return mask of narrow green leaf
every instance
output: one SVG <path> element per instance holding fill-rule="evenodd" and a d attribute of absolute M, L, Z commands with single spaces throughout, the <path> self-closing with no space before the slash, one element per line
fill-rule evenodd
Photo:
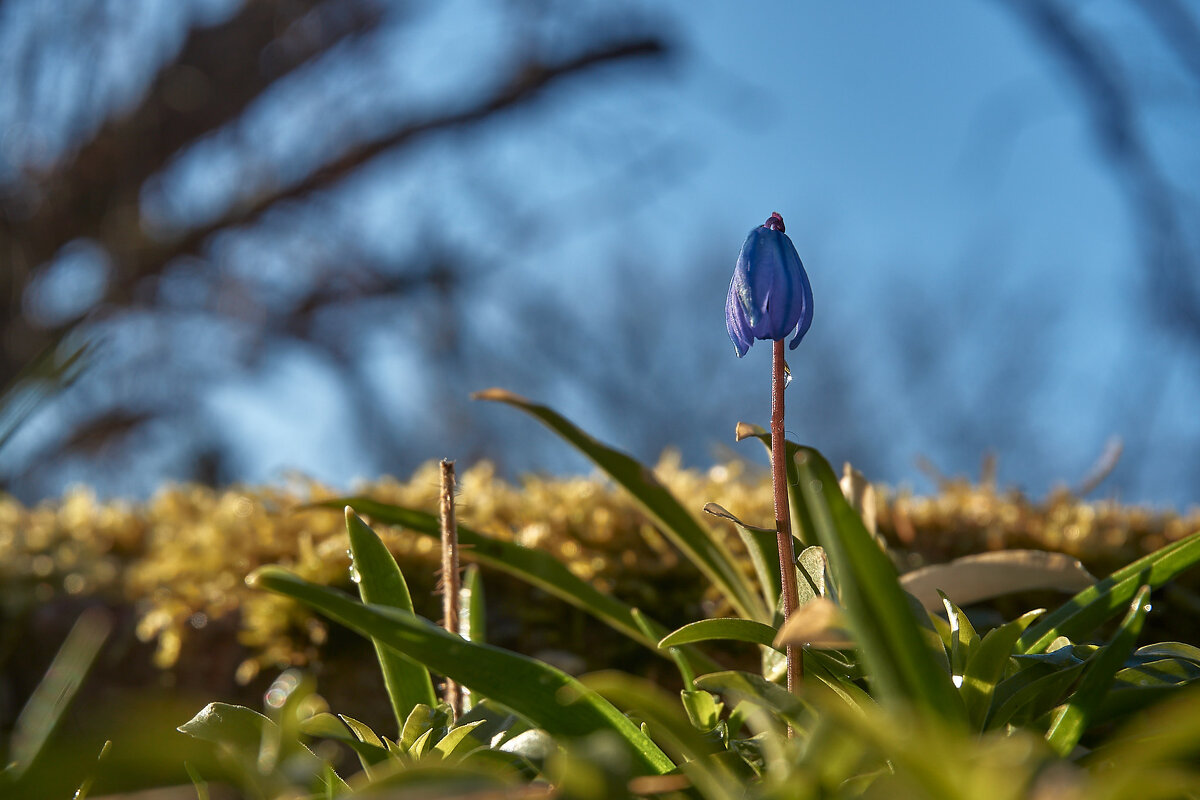
<path fill-rule="evenodd" d="M 434 750 L 442 759 L 460 757 L 477 748 L 484 745 L 470 736 L 474 729 L 484 724 L 483 719 L 454 727 L 434 745 Z"/>
<path fill-rule="evenodd" d="M 1097 628 L 1128 606 L 1143 584 L 1156 589 L 1181 573 L 1200 562 L 1200 531 L 1127 565 L 1094 586 L 1080 592 L 1063 605 L 1028 628 L 1018 642 L 1017 651 L 1024 653 L 1041 652 L 1061 635 L 1077 641 L 1084 639 Z"/>
<path fill-rule="evenodd" d="M 771 646 L 777 634 L 776 628 L 755 621 L 737 618 L 718 618 L 698 621 L 685 625 L 663 638 L 659 643 L 659 647 L 669 647 L 705 641 L 720 640 L 731 640 Z"/>
<path fill-rule="evenodd" d="M 667 692 L 648 680 L 617 671 L 605 671 L 590 674 L 584 679 L 587 686 L 618 704 L 627 707 L 657 736 L 680 763 L 682 772 L 690 778 L 703 797 L 733 799 L 745 795 L 745 789 L 726 763 L 712 755 L 719 746 L 695 728 L 679 704 Z"/>
<path fill-rule="evenodd" d="M 762 619 L 768 612 L 748 581 L 737 568 L 732 556 L 719 539 L 701 525 L 656 478 L 650 470 L 628 455 L 599 442 L 553 410 L 501 389 L 490 389 L 474 394 L 475 399 L 503 402 L 530 414 L 584 454 L 630 494 L 654 520 L 662 531 L 709 579 L 731 604 L 740 616 L 749 619 Z"/>
<path fill-rule="evenodd" d="M 983 727 L 989 730 L 997 729 L 1009 724 L 1024 725 L 1039 717 L 1063 702 L 1068 691 L 1078 678 L 1086 662 L 1056 665 L 1042 664 L 1026 668 L 1000 682 L 996 688 L 993 701 Z"/>
<path fill-rule="evenodd" d="M 244 706 L 215 702 L 208 704 L 190 720 L 176 729 L 200 740 L 227 746 L 244 755 L 256 758 L 263 739 L 264 730 L 276 728 L 275 723 L 263 715 Z"/>
<path fill-rule="evenodd" d="M 1174 658 L 1187 661 L 1200 666 L 1200 647 L 1178 642 L 1160 642 L 1138 648 L 1134 654 L 1140 658 L 1165 657 Z"/>
<path fill-rule="evenodd" d="M 412 744 L 408 752 L 415 759 L 420 759 L 426 755 L 430 750 L 434 739 L 434 731 L 430 729 L 421 734 Z"/>
<path fill-rule="evenodd" d="M 794 727 L 803 727 L 811 720 L 809 708 L 802 700 L 779 685 L 751 673 L 740 671 L 725 671 L 702 676 L 696 683 L 707 691 L 718 693 L 737 703 L 748 701 L 777 714 L 785 723 Z"/>
<path fill-rule="evenodd" d="M 799 488 L 795 460 L 798 445 L 785 440 L 785 469 L 789 502 L 790 520 L 793 537 L 799 541 L 802 547 L 812 546 L 819 543 L 811 529 L 811 520 L 801 512 L 803 501 Z M 766 448 L 768 462 L 772 457 L 771 438 L 769 433 L 760 426 L 739 421 L 735 430 L 735 438 L 739 442 L 747 438 L 757 438 Z"/>
<path fill-rule="evenodd" d="M 980 639 L 965 613 L 956 605 L 940 590 L 936 590 L 946 611 L 950 634 L 949 651 L 951 674 L 961 681 L 965 673 L 967 661 L 973 647 L 979 643 Z"/>
<path fill-rule="evenodd" d="M 359 593 L 364 603 L 389 606 L 412 612 L 413 604 L 403 575 L 391 553 L 376 534 L 354 512 L 350 506 L 345 506 L 345 513 L 353 566 L 358 580 Z M 398 730 L 417 704 L 433 705 L 436 701 L 430 673 L 424 666 L 401 655 L 377 642 L 373 642 Z"/>
<path fill-rule="evenodd" d="M 382 749 L 386 751 L 386 745 L 382 738 L 372 729 L 366 724 L 356 719 L 344 714 L 338 714 L 337 717 L 359 741 Z"/>
<path fill-rule="evenodd" d="M 432 670 L 465 685 L 510 708 L 553 735 L 577 737 L 601 731 L 611 731 L 627 749 L 640 773 L 662 773 L 675 768 L 669 759 L 625 717 L 608 702 L 565 673 L 539 661 L 495 647 L 467 641 L 411 613 L 387 607 L 362 605 L 338 590 L 313 584 L 277 567 L 262 567 L 248 578 L 248 584 L 292 597 L 318 610 L 326 616 L 413 658 Z"/>
<path fill-rule="evenodd" d="M 465 567 L 460 596 L 460 633 L 468 640 L 479 643 L 486 643 L 486 610 L 484 586 L 479 568 L 475 563 Z"/>
<path fill-rule="evenodd" d="M 871 677 L 882 698 L 914 705 L 952 723 L 966 721 L 963 704 L 948 674 L 930 648 L 898 580 L 896 570 L 842 494 L 836 475 L 822 456 L 811 448 L 795 446 L 794 462 L 797 475 L 801 515 L 825 551 L 838 584 L 841 601 Z"/>
<path fill-rule="evenodd" d="M 110 613 L 94 607 L 83 612 L 72 627 L 54 658 L 18 716 L 14 727 L 6 772 L 10 779 L 19 778 L 36 758 L 62 719 L 70 703 L 75 696 L 111 630 L 112 624 Z"/>
<path fill-rule="evenodd" d="M 464 558 L 499 569 L 547 592 L 588 613 L 664 658 L 670 656 L 658 648 L 657 641 L 668 632 L 666 627 L 649 617 L 644 620 L 655 631 L 653 635 L 646 634 L 634 618 L 631 607 L 576 576 L 561 562 L 547 552 L 492 538 L 459 523 L 458 529 L 459 540 Z M 339 508 L 348 506 L 380 523 L 396 525 L 428 538 L 440 539 L 439 519 L 425 512 L 379 502 L 367 497 L 354 496 L 334 499 L 313 504 L 309 508 Z M 692 651 L 686 654 L 695 670 L 715 669 L 715 663 L 700 653 Z"/>
<path fill-rule="evenodd" d="M 448 725 L 449 719 L 448 712 L 442 708 L 437 708 L 424 704 L 419 704 L 414 708 L 405 721 L 398 740 L 398 745 L 403 752 L 408 752 L 419 737 L 436 727 L 444 727 Z"/>
<path fill-rule="evenodd" d="M 679 672 L 685 688 L 690 688 L 695 679 L 696 671 L 692 665 L 689 655 L 690 648 L 686 650 L 680 647 L 669 647 L 663 648 L 659 647 L 669 654 Z M 644 634 L 648 636 L 656 636 L 656 631 L 652 624 L 638 608 L 632 609 L 632 615 Z"/>
<path fill-rule="evenodd" d="M 486 608 L 484 587 L 481 573 L 478 565 L 473 563 L 466 566 L 460 591 L 460 600 L 459 633 L 468 640 L 479 643 L 486 643 Z M 462 711 L 467 713 L 482 699 L 469 689 L 462 688 Z"/>
<path fill-rule="evenodd" d="M 207 782 L 194 766 L 188 762 L 184 762 L 184 767 L 192 784 L 197 796 L 197 800 L 210 800 L 210 796 Z"/>
<path fill-rule="evenodd" d="M 1170 658 L 1151 660 L 1134 659 L 1116 674 L 1114 688 L 1161 686 L 1166 685 L 1175 686 L 1200 680 L 1200 666 L 1190 661 Z"/>
<path fill-rule="evenodd" d="M 1087 728 L 1113 682 L 1113 678 L 1133 650 L 1149 610 L 1150 586 L 1142 586 L 1135 596 L 1125 617 L 1109 645 L 1096 653 L 1089 661 L 1079 686 L 1068 702 L 1056 715 L 1046 735 L 1047 742 L 1056 753 L 1065 758 L 1071 753 Z"/>
<path fill-rule="evenodd" d="M 747 550 L 759 582 L 765 605 L 765 610 L 773 611 L 779 603 L 781 592 L 781 572 L 779 561 L 777 534 L 775 530 L 754 526 L 744 522 L 718 504 L 709 502 L 704 506 L 703 511 L 708 514 L 733 523 Z M 766 622 L 773 621 L 765 617 L 759 621 Z"/>
<path fill-rule="evenodd" d="M 360 758 L 365 769 L 383 762 L 390 758 L 388 750 L 383 742 L 372 734 L 373 741 L 368 741 L 354 732 L 347 721 L 348 717 L 336 716 L 327 712 L 323 712 L 301 721 L 299 728 L 300 733 L 314 738 L 327 739 L 341 742 L 351 748 Z"/>
<path fill-rule="evenodd" d="M 1011 621 L 988 632 L 976 647 L 972 648 L 967 661 L 960 690 L 972 728 L 982 731 L 997 684 L 1002 678 L 1017 640 L 1021 634 L 1045 610 L 1039 609 L 1027 613 L 1016 620 Z"/>

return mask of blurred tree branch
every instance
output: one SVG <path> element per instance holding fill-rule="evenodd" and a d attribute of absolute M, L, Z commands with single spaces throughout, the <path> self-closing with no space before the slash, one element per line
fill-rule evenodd
<path fill-rule="evenodd" d="M 1166 169 L 1159 164 L 1142 122 L 1144 98 L 1139 95 L 1137 84 L 1127 79 L 1118 54 L 1127 41 L 1108 38 L 1082 24 L 1077 6 L 1066 6 L 1054 0 L 1002 0 L 1001 5 L 1015 14 L 1035 38 L 1063 65 L 1089 109 L 1093 132 L 1121 178 L 1144 250 L 1151 318 L 1189 339 L 1193 347 L 1200 348 L 1200 257 L 1194 244 L 1195 232 L 1186 228 L 1197 215 L 1168 179 Z M 1196 90 L 1200 90 L 1200 35 L 1195 18 L 1184 4 L 1171 0 L 1148 3 L 1133 0 L 1127 4 L 1151 20 L 1162 44 L 1175 51 L 1188 70 Z"/>
<path fill-rule="evenodd" d="M 318 61 L 334 53 L 362 52 L 372 59 L 380 31 L 407 26 L 414 9 L 377 0 L 246 0 L 228 18 L 188 30 L 177 51 L 163 58 L 137 101 L 107 110 L 107 120 L 89 125 L 86 113 L 71 110 L 73 142 L 46 164 L 29 163 L 0 181 L 0 384 L 12 379 L 33 356 L 72 331 L 120 330 L 123 322 L 153 315 L 155 336 L 171 336 L 170 325 L 196 319 L 245 334 L 251 358 L 289 343 L 308 347 L 331 364 L 359 421 L 375 429 L 369 444 L 395 448 L 393 432 L 379 430 L 387 415 L 343 341 L 319 323 L 331 315 L 361 318 L 366 301 L 397 304 L 429 290 L 452 310 L 465 264 L 454 255 L 419 263 L 355 251 L 353 243 L 334 244 L 333 230 L 305 254 L 310 272 L 282 296 L 219 268 L 211 252 L 213 242 L 230 231 L 243 235 L 285 226 L 272 232 L 286 245 L 305 221 L 295 210 L 366 170 L 379 156 L 404 151 L 435 135 L 477 127 L 535 103 L 551 89 L 572 78 L 626 64 L 643 67 L 663 61 L 671 49 L 659 34 L 625 16 L 624 25 L 598 26 L 576 7 L 565 3 L 552 46 L 539 48 L 529 36 L 510 42 L 502 65 L 487 75 L 482 94 L 447 94 L 418 111 L 378 115 L 371 125 L 326 145 L 297 177 L 243 183 L 243 192 L 210 217 L 158 226 L 146 217 L 146 190 L 185 155 L 242 123 L 285 78 L 311 80 Z M 39 473 L 66 459 L 103 453 L 109 444 L 164 418 L 185 418 L 196 411 L 191 382 L 200 379 L 195 368 L 160 360 L 180 358 L 165 340 L 140 355 L 113 347 L 107 369 L 93 374 L 56 444 L 49 446 Z M 92 243 L 109 265 L 102 293 L 63 319 L 46 319 L 30 313 L 31 294 L 71 245 L 81 240 Z M 38 69 L 55 69 L 57 38 L 85 25 L 94 38 L 116 34 L 102 26 L 119 23 L 119 0 L 89 0 L 86 16 L 66 17 L 61 26 L 35 25 L 22 43 L 24 108 L 37 108 Z M 181 264 L 199 275 L 201 292 L 178 309 L 165 304 L 158 287 Z M 201 441 L 195 445 L 211 462 L 213 443 Z M 97 82 L 90 74 L 82 91 L 94 96 Z M 253 169 L 256 153 L 238 153 Z M 611 21 L 622 21 L 621 12 L 604 9 Z M 446 331 L 457 311 L 451 310 L 440 328 Z M 87 61 L 89 52 L 69 54 Z"/>

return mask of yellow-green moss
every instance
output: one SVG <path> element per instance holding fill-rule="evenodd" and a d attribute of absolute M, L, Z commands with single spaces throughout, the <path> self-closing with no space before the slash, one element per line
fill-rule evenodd
<path fill-rule="evenodd" d="M 327 487 L 306 482 L 290 487 L 236 487 L 222 491 L 195 486 L 166 487 L 145 504 L 101 503 L 85 489 L 74 489 L 61 499 L 26 508 L 8 498 L 0 501 L 0 599 L 8 614 L 61 595 L 98 596 L 137 609 L 139 638 L 156 643 L 158 664 L 171 666 L 189 630 L 234 613 L 240 614 L 241 640 L 253 654 L 239 675 L 248 680 L 262 664 L 301 663 L 318 652 L 325 635 L 325 624 L 283 598 L 245 588 L 244 576 L 260 564 L 279 563 L 314 581 L 348 585 L 347 543 L 341 512 L 296 509 L 298 505 L 335 496 Z M 497 478 L 491 465 L 482 462 L 460 475 L 459 520 L 487 534 L 547 550 L 564 560 L 576 574 L 642 607 L 679 607 L 705 595 L 700 576 L 680 558 L 622 492 L 596 477 L 525 477 L 518 486 Z M 946 484 L 939 495 L 922 498 L 876 486 L 876 511 L 881 532 L 909 566 L 1002 547 L 1042 547 L 1072 553 L 1100 574 L 1200 528 L 1200 512 L 1185 516 L 1104 502 L 1086 504 L 1061 491 L 1038 503 L 1017 494 L 961 481 Z M 768 526 L 773 515 L 766 473 L 736 462 L 701 471 L 681 468 L 678 458 L 669 452 L 656 467 L 657 476 L 698 516 L 705 502 L 717 502 L 747 521 Z M 435 560 L 433 540 L 378 525 L 377 530 L 394 553 L 416 591 L 432 591 Z M 429 463 L 404 482 L 388 478 L 357 488 L 380 501 L 430 510 L 437 508 L 437 464 Z M 731 528 L 709 517 L 706 521 L 740 554 L 741 545 Z M 708 611 L 720 611 L 710 596 Z"/>

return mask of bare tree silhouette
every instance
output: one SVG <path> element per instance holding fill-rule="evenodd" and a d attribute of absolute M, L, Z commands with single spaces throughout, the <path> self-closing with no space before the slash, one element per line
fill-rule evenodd
<path fill-rule="evenodd" d="M 155 15 L 120 0 L 87 0 L 38 11 L 37 3 L 13 4 L 0 17 L 0 37 L 10 44 L 5 88 L 0 91 L 0 129 L 10 131 L 0 164 L 0 384 L 9 383 L 39 352 L 83 338 L 103 343 L 90 372 L 55 408 L 57 430 L 2 477 L 10 490 L 37 495 L 66 464 L 106 464 L 135 452 L 167 452 L 167 476 L 225 482 L 237 475 L 229 436 L 203 403 L 204 386 L 234 371 L 263 372 L 297 349 L 316 361 L 343 394 L 353 438 L 370 468 L 396 468 L 404 434 L 391 417 L 390 402 L 364 365 L 363 342 L 380 325 L 403 329 L 407 342 L 448 376 L 467 369 L 459 337 L 470 335 L 467 285 L 488 259 L 455 239 L 454 220 L 435 219 L 419 208 L 405 221 L 408 241 L 390 247 L 364 241 L 341 196 L 388 165 L 415 158 L 439 141 L 452 149 L 461 138 L 521 120 L 531 126 L 567 98 L 617 81 L 635 85 L 671 52 L 661 22 L 626 4 L 511 4 L 496 7 L 500 43 L 467 83 L 449 84 L 434 74 L 399 75 L 389 59 L 397 47 L 419 48 L 423 10 L 414 4 L 356 0 L 248 0 L 213 18 L 210 4 L 188 3 Z M 513 235 L 537 236 L 538 223 L 509 212 Z M 289 148 L 257 137 L 263 129 L 291 131 L 295 139 Z M 521 186 L 495 186 L 502 212 Z M 197 198 L 196 174 L 212 175 Z"/>

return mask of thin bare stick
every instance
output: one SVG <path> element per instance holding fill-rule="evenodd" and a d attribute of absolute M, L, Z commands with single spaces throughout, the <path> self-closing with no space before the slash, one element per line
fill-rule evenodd
<path fill-rule="evenodd" d="M 455 634 L 459 634 L 459 606 L 460 588 L 459 551 L 455 510 L 455 477 L 454 462 L 450 460 L 441 460 L 440 520 L 442 552 L 441 583 L 443 598 L 443 624 L 445 629 Z M 462 712 L 462 694 L 457 684 L 447 677 L 445 681 L 444 698 L 451 708 L 452 721 L 458 719 Z"/>
<path fill-rule="evenodd" d="M 771 439 L 774 498 L 785 624 L 798 606 L 798 592 L 786 475 L 784 427 L 784 394 L 787 372 L 783 340 L 775 340 L 773 346 Z M 790 644 L 786 646 L 787 684 L 789 691 L 795 692 L 803 675 L 802 650 Z"/>

